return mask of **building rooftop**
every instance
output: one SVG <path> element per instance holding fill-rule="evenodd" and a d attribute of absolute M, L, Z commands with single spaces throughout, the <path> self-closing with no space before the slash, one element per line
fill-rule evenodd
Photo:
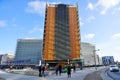
<path fill-rule="evenodd" d="M 65 4 L 59 3 L 61 4 L 47 4 L 47 6 L 54 7 L 58 6 L 59 5 L 65 5 L 69 7 L 77 7 L 77 5 L 73 5 Z"/>
<path fill-rule="evenodd" d="M 21 42 L 32 42 L 35 41 L 33 42 L 40 41 L 44 41 L 41 39 L 32 39 L 28 38 L 30 39 L 19 39 L 16 41 Z"/>

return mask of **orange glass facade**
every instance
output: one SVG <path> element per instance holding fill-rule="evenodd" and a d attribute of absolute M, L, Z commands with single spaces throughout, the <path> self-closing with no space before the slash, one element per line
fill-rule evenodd
<path fill-rule="evenodd" d="M 71 59 L 78 58 L 80 58 L 80 45 L 79 32 L 79 26 L 78 22 L 79 24 L 78 19 L 78 14 L 77 7 L 69 7 L 69 13 L 68 11 L 69 15 L 69 23 L 70 37 L 70 51 Z"/>
<path fill-rule="evenodd" d="M 62 56 L 66 58 L 63 59 L 69 59 L 80 58 L 80 39 L 79 28 L 78 11 L 77 6 L 73 6 L 65 5 L 63 6 L 66 7 L 66 10 L 62 12 L 68 15 L 65 15 L 65 18 L 66 16 L 69 17 L 65 19 L 67 20 L 67 25 L 68 31 L 65 33 L 65 31 L 64 31 L 60 33 L 59 32 L 60 28 L 59 28 L 60 26 L 66 29 L 65 27 L 66 27 L 65 25 L 62 26 L 56 22 L 58 21 L 61 22 L 58 20 L 57 21 L 56 18 L 57 17 L 57 19 L 59 19 L 58 17 L 60 16 L 63 17 L 59 14 L 58 16 L 57 10 L 55 10 L 59 8 L 60 7 L 56 8 L 57 6 L 58 5 L 47 5 L 46 8 L 45 23 L 44 32 L 43 49 L 43 58 L 45 61 L 50 60 L 60 60 L 58 59 L 60 55 L 60 59 Z M 63 43 L 60 42 L 57 42 L 57 38 L 55 38 L 59 36 L 59 34 L 66 34 L 67 34 L 68 33 L 69 33 L 68 36 L 64 35 L 63 40 L 64 40 Z M 68 42 L 65 42 L 64 37 L 70 38 L 66 40 Z M 57 47 L 57 44 L 59 43 L 59 46 L 65 46 L 63 47 Z M 59 51 L 62 50 L 63 50 L 63 52 Z M 62 41 L 61 37 L 60 36 L 61 41 Z M 61 6 L 60 9 L 62 9 Z M 58 10 L 59 12 L 61 11 L 59 10 Z M 66 45 L 66 46 L 64 45 L 65 43 Z M 60 20 L 62 20 L 61 18 Z M 66 48 L 67 47 L 69 48 Z"/>
<path fill-rule="evenodd" d="M 55 30 L 55 17 L 54 19 L 55 15 L 55 7 L 47 7 L 46 10 L 46 19 L 45 23 L 46 21 L 45 26 L 44 37 L 44 41 L 43 54 L 43 59 L 46 60 L 54 60 L 54 43 L 55 41 L 54 40 L 55 36 L 54 38 L 55 32 L 54 34 Z"/>

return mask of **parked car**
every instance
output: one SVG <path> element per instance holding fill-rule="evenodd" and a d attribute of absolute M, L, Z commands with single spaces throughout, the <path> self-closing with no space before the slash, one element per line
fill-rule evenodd
<path fill-rule="evenodd" d="M 110 65 L 109 70 L 110 68 L 111 73 L 112 72 L 116 71 L 119 72 L 119 67 L 116 65 Z"/>

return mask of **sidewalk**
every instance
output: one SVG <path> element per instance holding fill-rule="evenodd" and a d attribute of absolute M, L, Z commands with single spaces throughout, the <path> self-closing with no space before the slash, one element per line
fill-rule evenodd
<path fill-rule="evenodd" d="M 34 69 L 19 69 L 15 70 L 17 69 L 13 69 L 11 70 L 7 69 L 6 71 L 5 69 L 5 72 L 17 74 L 20 74 L 32 76 L 38 76 L 39 75 L 39 71 Z M 52 70 L 47 71 L 49 70 L 47 70 L 44 72 L 45 76 L 51 75 L 56 72 Z"/>
<path fill-rule="evenodd" d="M 19 74 L 5 73 L 7 72 L 0 71 L 0 78 L 2 78 L 6 80 L 43 80 L 39 77 L 35 76 L 30 76 Z"/>
<path fill-rule="evenodd" d="M 84 80 L 84 79 L 86 75 L 96 71 L 95 68 L 86 68 L 82 70 L 79 70 L 79 69 L 75 72 L 76 73 L 72 72 L 71 78 L 69 78 L 67 77 L 67 73 L 62 73 L 61 76 L 56 76 L 55 74 L 49 75 L 45 77 L 31 76 L 30 76 L 19 74 L 5 73 L 7 72 L 0 71 L 0 78 L 3 78 L 7 80 Z M 98 70 L 105 68 L 103 67 L 99 67 Z M 105 79 L 108 80 L 110 79 Z"/>

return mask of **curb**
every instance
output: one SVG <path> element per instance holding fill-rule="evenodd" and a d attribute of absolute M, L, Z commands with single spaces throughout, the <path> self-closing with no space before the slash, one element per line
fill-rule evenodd
<path fill-rule="evenodd" d="M 108 70 L 107 68 L 106 72 L 109 77 L 114 80 L 114 78 L 107 72 Z"/>
<path fill-rule="evenodd" d="M 103 80 L 113 80 L 113 78 L 109 76 L 108 71 L 107 73 L 108 69 L 106 69 L 101 73 L 101 78 L 102 76 Z"/>

